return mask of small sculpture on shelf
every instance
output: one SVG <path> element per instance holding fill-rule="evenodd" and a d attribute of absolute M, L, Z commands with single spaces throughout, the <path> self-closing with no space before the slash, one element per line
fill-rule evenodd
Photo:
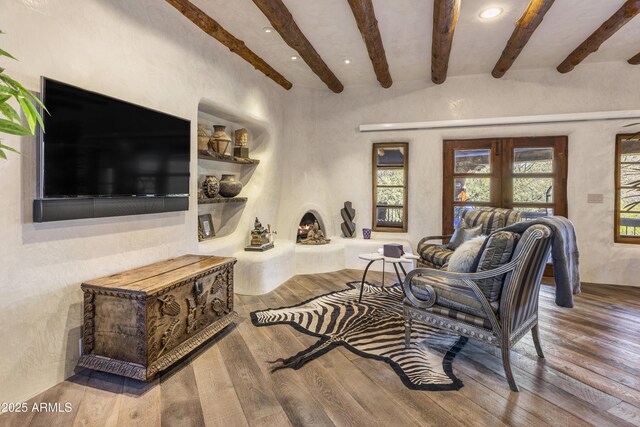
<path fill-rule="evenodd" d="M 341 225 L 341 227 L 344 237 L 348 238 L 352 238 L 355 236 L 356 226 L 353 221 L 355 216 L 356 211 L 352 208 L 352 204 L 349 200 L 344 203 L 344 208 L 340 211 L 343 222 Z"/>
<path fill-rule="evenodd" d="M 235 131 L 235 137 L 234 156 L 242 158 L 249 158 L 249 151 L 247 146 L 248 138 L 248 132 L 246 128 L 242 128 Z"/>
<path fill-rule="evenodd" d="M 320 229 L 319 225 L 316 220 L 309 230 L 306 238 L 300 241 L 301 244 L 310 245 L 319 245 L 328 244 L 330 241 L 330 239 L 327 239 L 324 234 Z"/>
<path fill-rule="evenodd" d="M 274 244 L 270 240 L 270 238 L 268 230 L 264 228 L 258 218 L 256 216 L 254 223 L 254 227 L 251 233 L 251 238 L 249 246 L 245 247 L 245 251 L 264 251 L 273 248 Z"/>

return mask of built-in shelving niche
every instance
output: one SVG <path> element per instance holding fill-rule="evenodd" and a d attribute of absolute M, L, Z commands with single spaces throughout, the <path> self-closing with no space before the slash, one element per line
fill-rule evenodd
<path fill-rule="evenodd" d="M 211 214 L 215 231 L 215 238 L 204 240 L 199 245 L 210 245 L 218 238 L 230 235 L 235 232 L 242 218 L 246 205 L 249 200 L 252 186 L 250 182 L 260 160 L 254 157 L 261 152 L 261 145 L 267 137 L 268 133 L 263 125 L 239 114 L 230 113 L 225 107 L 216 106 L 202 101 L 198 108 L 198 124 L 203 124 L 211 131 L 214 124 L 226 125 L 226 133 L 234 140 L 234 130 L 242 128 L 248 129 L 248 144 L 251 159 L 242 159 L 233 157 L 233 140 L 229 145 L 224 155 L 198 151 L 198 172 L 197 187 L 193 194 L 197 194 L 206 176 L 213 175 L 220 179 L 222 174 L 234 174 L 238 180 L 243 183 L 243 189 L 237 197 L 232 198 L 198 199 L 198 215 L 209 213 Z M 198 225 L 197 218 L 194 226 L 196 238 Z"/>

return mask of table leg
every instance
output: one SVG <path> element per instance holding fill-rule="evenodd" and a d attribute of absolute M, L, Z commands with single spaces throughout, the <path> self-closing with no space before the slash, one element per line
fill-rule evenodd
<path fill-rule="evenodd" d="M 400 265 L 400 268 L 405 276 L 406 278 L 407 273 L 402 263 L 398 264 Z"/>
<path fill-rule="evenodd" d="M 361 283 L 361 287 L 359 297 L 358 302 L 361 302 L 362 297 L 363 293 L 364 285 L 366 277 L 368 270 L 370 267 L 376 260 L 371 260 L 368 264 L 364 271 Z"/>
<path fill-rule="evenodd" d="M 401 286 L 403 282 L 403 281 L 400 275 L 399 271 L 395 262 L 393 264 L 398 280 L 398 282 Z M 406 272 L 405 275 L 406 277 Z M 402 269 L 402 266 L 401 267 Z"/>
<path fill-rule="evenodd" d="M 382 282 L 381 286 L 384 287 L 385 285 L 385 268 L 386 262 L 383 261 L 383 267 L 382 278 Z"/>

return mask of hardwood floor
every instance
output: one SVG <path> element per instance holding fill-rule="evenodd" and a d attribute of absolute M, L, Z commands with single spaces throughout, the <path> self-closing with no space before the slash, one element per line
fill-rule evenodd
<path fill-rule="evenodd" d="M 384 363 L 359 357 L 340 346 L 296 371 L 287 369 L 269 373 L 269 362 L 301 351 L 318 340 L 284 325 L 256 328 L 250 323 L 249 314 L 253 310 L 294 304 L 326 292 L 344 288 L 345 282 L 360 279 L 361 271 L 346 270 L 327 274 L 296 276 L 275 291 L 261 296 L 236 296 L 236 307 L 240 316 L 234 326 L 149 384 L 104 373 L 84 371 L 28 401 L 29 409 L 34 402 L 71 403 L 73 410 L 67 413 L 32 412 L 0 415 L 0 426 L 199 426 L 361 425 L 522 426 L 640 425 L 640 289 L 585 284 L 573 310 L 554 306 L 554 287 L 543 285 L 540 302 L 541 336 L 546 359 L 538 359 L 530 335 L 524 337 L 512 352 L 515 377 L 521 389 L 520 393 L 511 393 L 503 373 L 499 350 L 474 341 L 469 342 L 453 362 L 454 373 L 465 383 L 460 391 L 436 392 L 414 391 L 406 388 L 391 368 Z M 377 283 L 381 275 L 370 272 L 370 278 Z"/>

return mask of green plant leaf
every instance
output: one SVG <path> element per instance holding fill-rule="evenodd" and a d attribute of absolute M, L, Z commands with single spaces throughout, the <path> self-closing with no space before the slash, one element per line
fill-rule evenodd
<path fill-rule="evenodd" d="M 0 75 L 0 80 L 2 81 L 8 86 L 14 89 L 19 90 L 19 83 L 18 85 L 14 84 L 17 83 L 17 82 L 5 74 L 4 75 Z"/>
<path fill-rule="evenodd" d="M 16 98 L 20 96 L 19 92 L 11 87 L 5 86 L 0 85 L 0 93 L 5 93 Z"/>
<path fill-rule="evenodd" d="M 1 143 L 0 144 L 0 149 L 1 149 L 7 150 L 18 154 L 22 154 L 19 151 L 9 146 L 5 145 Z"/>
<path fill-rule="evenodd" d="M 16 135 L 23 136 L 33 135 L 30 130 L 20 125 L 5 119 L 0 119 L 0 132 Z"/>
<path fill-rule="evenodd" d="M 7 158 L 6 154 L 5 154 L 1 148 L 0 149 L 0 158 L 6 160 Z"/>
<path fill-rule="evenodd" d="M 27 98 L 18 98 L 18 101 L 24 114 L 28 124 L 28 125 L 32 135 L 35 131 L 36 117 L 37 113 L 31 103 L 27 103 Z"/>
<path fill-rule="evenodd" d="M 17 112 L 8 104 L 0 102 L 0 113 L 2 113 L 5 117 L 11 121 L 17 122 L 20 123 L 20 118 Z"/>
<path fill-rule="evenodd" d="M 0 95 L 0 104 L 6 103 L 11 97 L 10 95 Z"/>
<path fill-rule="evenodd" d="M 5 51 L 1 49 L 0 50 L 0 56 L 3 56 L 8 57 L 12 59 L 16 60 L 16 58 L 12 56 L 12 55 Z"/>
<path fill-rule="evenodd" d="M 29 110 L 29 115 L 37 121 L 44 131 L 44 124 L 41 117 L 36 108 L 33 104 L 28 98 L 24 98 L 24 102 Z"/>

